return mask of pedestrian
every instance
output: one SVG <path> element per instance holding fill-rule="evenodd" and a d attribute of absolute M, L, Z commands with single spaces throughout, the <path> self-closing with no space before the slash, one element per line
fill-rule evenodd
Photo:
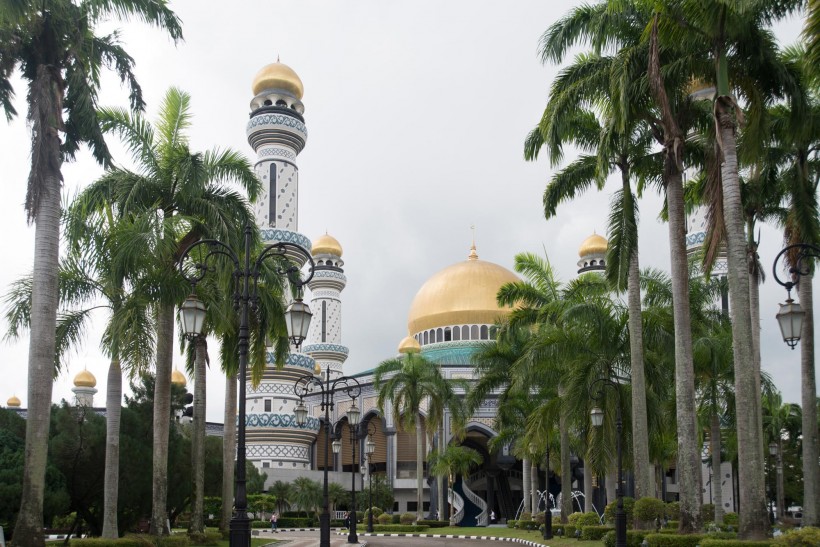
<path fill-rule="evenodd" d="M 271 517 L 271 530 L 275 532 L 277 529 L 278 513 L 274 512 Z"/>
<path fill-rule="evenodd" d="M 350 527 L 350 516 L 349 512 L 345 512 L 344 517 L 344 524 L 347 529 L 351 528 Z"/>
<path fill-rule="evenodd" d="M 490 520 L 491 524 L 496 524 L 496 515 L 494 511 L 495 510 L 491 510 L 490 516 Z"/>

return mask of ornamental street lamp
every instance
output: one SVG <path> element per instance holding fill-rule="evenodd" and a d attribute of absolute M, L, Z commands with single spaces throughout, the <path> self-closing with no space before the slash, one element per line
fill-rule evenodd
<path fill-rule="evenodd" d="M 274 271 L 278 277 L 286 277 L 292 286 L 297 288 L 299 296 L 286 310 L 285 315 L 289 338 L 297 349 L 308 334 L 311 313 L 307 305 L 301 301 L 301 287 L 313 278 L 314 263 L 310 253 L 298 244 L 283 242 L 266 245 L 252 264 L 250 256 L 253 228 L 248 224 L 244 229 L 244 254 L 241 259 L 229 245 L 214 239 L 206 239 L 194 243 L 185 250 L 177 264 L 182 276 L 192 284 L 192 293 L 179 308 L 185 336 L 192 338 L 201 335 L 206 313 L 205 304 L 198 299 L 195 293 L 196 284 L 215 268 L 208 263 L 214 257 L 226 257 L 233 263 L 233 277 L 235 284 L 233 296 L 234 306 L 239 312 L 239 372 L 240 382 L 238 406 L 237 465 L 235 481 L 235 508 L 230 524 L 230 547 L 244 547 L 250 545 L 250 522 L 247 511 L 246 478 L 246 445 L 245 441 L 246 421 L 246 380 L 249 339 L 249 309 L 256 311 L 258 299 L 258 279 L 262 275 L 264 262 L 269 258 L 278 259 L 274 261 Z M 311 263 L 307 279 L 301 280 L 300 266 L 294 260 Z M 194 256 L 193 251 L 201 247 L 205 249 Z"/>
<path fill-rule="evenodd" d="M 617 501 L 615 516 L 616 547 L 626 547 L 626 515 L 623 504 L 622 449 L 622 420 L 620 390 L 616 382 L 607 377 L 602 377 L 594 381 L 590 387 L 590 397 L 597 402 L 603 398 L 603 390 L 607 387 L 612 388 L 616 395 L 616 425 L 617 479 L 616 497 Z M 592 409 L 590 414 L 593 426 L 598 427 L 603 426 L 604 412 L 597 406 Z"/>
<path fill-rule="evenodd" d="M 353 430 L 358 425 L 361 414 L 355 402 L 361 392 L 361 386 L 355 378 L 342 376 L 331 381 L 329 369 L 326 369 L 324 382 L 312 374 L 305 375 L 296 380 L 294 387 L 294 392 L 300 399 L 295 411 L 296 423 L 300 426 L 304 425 L 307 421 L 308 410 L 303 400 L 307 395 L 320 395 L 320 409 L 324 411 L 325 443 L 325 457 L 323 475 L 323 508 L 320 518 L 320 547 L 330 547 L 330 521 L 328 483 L 329 453 L 329 444 L 333 425 L 330 420 L 330 412 L 334 407 L 334 398 L 336 393 L 343 392 L 354 402 L 347 412 L 347 419 Z M 333 453 L 338 454 L 341 449 L 341 440 L 337 437 L 332 444 Z M 352 516 L 355 523 L 355 512 Z"/>
<path fill-rule="evenodd" d="M 355 496 L 356 494 L 355 484 L 356 472 L 356 445 L 359 439 L 358 430 L 360 414 L 357 409 L 354 401 L 353 406 L 348 413 L 349 431 L 352 450 L 351 469 L 351 500 L 350 525 L 348 539 L 348 543 L 358 543 L 357 529 L 356 502 Z M 356 407 L 356 413 L 355 420 L 351 416 L 351 411 Z"/>
<path fill-rule="evenodd" d="M 367 533 L 373 533 L 373 515 L 372 510 L 373 506 L 372 499 L 372 475 L 373 467 L 371 461 L 372 456 L 375 452 L 376 444 L 373 438 L 376 433 L 376 428 L 375 424 L 371 419 L 367 423 L 366 434 L 367 432 L 367 440 L 365 444 L 366 459 L 367 463 L 368 485 L 368 502 L 369 506 L 367 511 L 368 513 Z"/>
<path fill-rule="evenodd" d="M 793 349 L 800 340 L 803 321 L 805 314 L 800 305 L 791 298 L 790 292 L 799 282 L 802 276 L 811 274 L 814 260 L 820 257 L 820 247 L 803 243 L 797 243 L 786 247 L 780 251 L 773 263 L 773 274 L 776 282 L 787 289 L 787 299 L 785 303 L 780 305 L 780 309 L 776 316 L 785 343 Z M 789 279 L 783 282 L 778 275 L 778 262 L 788 255 L 788 261 L 791 265 L 788 269 Z"/>

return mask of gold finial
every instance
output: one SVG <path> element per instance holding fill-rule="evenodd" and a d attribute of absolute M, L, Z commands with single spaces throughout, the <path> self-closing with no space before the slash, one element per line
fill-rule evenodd
<path fill-rule="evenodd" d="M 475 238 L 475 225 L 471 225 L 470 228 L 472 232 L 472 243 L 470 252 L 468 256 L 468 260 L 477 260 L 478 256 L 476 251 Z"/>

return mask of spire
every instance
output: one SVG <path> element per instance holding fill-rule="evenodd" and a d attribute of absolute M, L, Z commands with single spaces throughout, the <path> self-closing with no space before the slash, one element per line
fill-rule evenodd
<path fill-rule="evenodd" d="M 468 260 L 477 260 L 478 256 L 476 251 L 475 236 L 475 225 L 471 225 L 472 237 L 472 243 L 468 257 Z"/>

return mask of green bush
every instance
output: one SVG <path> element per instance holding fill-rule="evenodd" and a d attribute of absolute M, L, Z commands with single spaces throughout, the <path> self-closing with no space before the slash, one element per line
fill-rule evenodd
<path fill-rule="evenodd" d="M 590 541 L 598 541 L 602 540 L 603 536 L 614 529 L 610 526 L 599 526 L 585 526 L 581 528 L 581 538 L 579 539 Z"/>
<path fill-rule="evenodd" d="M 396 514 L 391 515 L 391 523 L 396 525 L 401 524 L 401 517 L 398 513 L 394 513 Z"/>
<path fill-rule="evenodd" d="M 376 518 L 380 525 L 386 525 L 391 523 L 392 521 L 393 516 L 389 514 L 385 513 L 383 513 Z"/>
<path fill-rule="evenodd" d="M 555 522 L 553 524 L 553 535 L 562 537 L 573 538 L 577 529 L 577 527 L 571 524 L 563 524 Z"/>
<path fill-rule="evenodd" d="M 519 515 L 519 519 L 517 520 L 523 520 L 527 521 L 532 520 L 532 513 L 528 511 L 524 511 Z"/>
<path fill-rule="evenodd" d="M 448 527 L 450 523 L 449 520 L 419 520 L 417 523 L 418 526 L 426 526 L 429 528 L 437 528 Z"/>
<path fill-rule="evenodd" d="M 663 529 L 673 530 L 677 530 L 679 527 L 679 521 L 677 520 L 669 520 L 664 524 Z"/>
<path fill-rule="evenodd" d="M 521 519 L 516 522 L 516 528 L 524 530 L 538 530 L 538 523 L 533 520 L 525 520 Z"/>
<path fill-rule="evenodd" d="M 634 510 L 634 518 L 638 521 L 648 523 L 652 523 L 664 517 L 666 508 L 664 502 L 656 498 L 648 497 L 644 497 L 635 501 Z"/>
<path fill-rule="evenodd" d="M 330 526 L 333 528 L 342 528 L 346 525 L 342 519 L 331 519 L 330 522 Z M 374 522 L 378 520 L 374 519 Z"/>
<path fill-rule="evenodd" d="M 187 535 L 172 535 L 170 536 L 161 537 L 156 539 L 156 547 L 190 547 L 190 542 Z"/>
<path fill-rule="evenodd" d="M 517 520 L 513 519 L 509 519 L 508 521 L 507 519 L 507 527 L 510 528 L 515 528 L 516 526 Z"/>
<path fill-rule="evenodd" d="M 368 509 L 361 513 L 362 517 L 362 522 L 367 522 L 370 511 L 372 510 L 373 514 L 374 521 L 377 520 L 380 515 L 384 513 L 382 509 L 378 507 L 373 507 Z"/>
<path fill-rule="evenodd" d="M 702 534 L 683 534 L 663 533 L 661 534 L 655 533 L 653 534 L 648 534 L 644 537 L 648 542 L 650 547 L 696 547 L 706 536 Z"/>
<path fill-rule="evenodd" d="M 203 533 L 189 533 L 188 535 L 191 544 L 198 546 L 217 546 L 221 539 L 221 534 L 219 531 L 207 530 Z"/>
<path fill-rule="evenodd" d="M 277 528 L 281 528 L 285 529 L 290 528 L 308 528 L 314 526 L 315 521 L 313 517 L 306 518 L 304 517 L 297 518 L 291 517 L 286 518 L 279 518 L 277 522 Z M 266 523 L 263 527 L 270 527 L 270 521 L 261 521 Z"/>
<path fill-rule="evenodd" d="M 724 524 L 734 526 L 736 530 L 736 528 L 739 523 L 739 517 L 737 513 L 732 512 L 724 513 Z"/>
<path fill-rule="evenodd" d="M 775 540 L 774 545 L 780 546 L 801 547 L 815 546 L 820 545 L 820 528 L 816 527 L 804 527 L 804 528 L 789 530 Z"/>
<path fill-rule="evenodd" d="M 385 532 L 408 533 L 422 533 L 430 528 L 427 526 L 403 525 L 379 525 L 374 527 L 374 532 Z"/>
<path fill-rule="evenodd" d="M 634 498 L 628 497 L 623 497 L 623 505 L 627 520 L 627 527 L 628 529 L 633 527 L 634 517 L 633 517 L 635 501 Z M 614 524 L 615 515 L 617 500 L 607 504 L 604 513 L 604 521 L 609 524 Z"/>
<path fill-rule="evenodd" d="M 706 538 L 700 543 L 701 547 L 771 547 L 772 543 L 772 540 L 763 540 L 759 541 L 751 540 L 723 539 Z"/>
<path fill-rule="evenodd" d="M 641 547 L 644 538 L 648 533 L 647 531 L 639 530 L 627 530 L 627 547 Z M 605 547 L 615 547 L 616 543 L 615 533 L 614 530 L 605 533 L 602 539 Z"/>
<path fill-rule="evenodd" d="M 710 522 L 714 522 L 715 518 L 715 508 L 714 504 L 709 503 L 707 504 L 701 504 L 701 521 L 704 523 Z"/>
<path fill-rule="evenodd" d="M 69 545 L 72 547 L 155 547 L 155 544 L 150 536 L 136 535 L 132 535 L 114 540 L 101 538 L 93 538 L 71 539 Z"/>
<path fill-rule="evenodd" d="M 680 520 L 680 502 L 670 502 L 666 504 L 665 515 L 667 519 L 676 521 Z"/>
<path fill-rule="evenodd" d="M 533 519 L 537 524 L 541 525 L 545 524 L 545 513 L 543 512 L 538 512 L 533 515 Z"/>
<path fill-rule="evenodd" d="M 571 514 L 568 517 L 569 524 L 579 527 L 588 526 L 596 526 L 601 525 L 600 516 L 594 512 L 576 512 Z"/>
<path fill-rule="evenodd" d="M 400 514 L 400 524 L 405 526 L 413 524 L 416 520 L 416 514 L 408 512 Z"/>
<path fill-rule="evenodd" d="M 563 525 L 563 536 L 567 538 L 571 538 L 575 537 L 576 531 L 579 529 L 575 526 L 570 524 L 567 524 Z"/>

